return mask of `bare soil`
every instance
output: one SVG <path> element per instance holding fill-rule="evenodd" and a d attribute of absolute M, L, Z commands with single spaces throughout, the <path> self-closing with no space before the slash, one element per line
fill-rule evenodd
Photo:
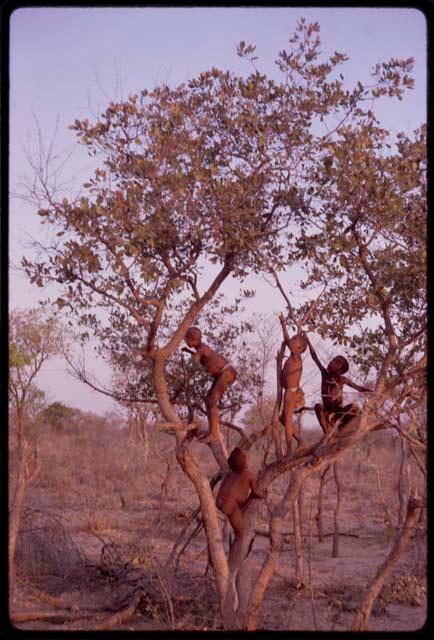
<path fill-rule="evenodd" d="M 207 543 L 203 529 L 192 539 L 180 557 L 178 568 L 164 571 L 164 565 L 174 544 L 198 503 L 194 490 L 176 468 L 169 481 L 169 497 L 161 511 L 160 495 L 164 476 L 163 471 L 149 475 L 142 488 L 143 498 L 130 497 L 123 508 L 118 499 L 105 506 L 100 493 L 80 504 L 75 493 L 64 488 L 62 492 L 36 484 L 28 490 L 27 505 L 53 519 L 77 551 L 77 560 L 63 572 L 59 569 L 44 573 L 40 566 L 30 567 L 28 562 L 21 561 L 16 598 L 13 607 L 18 629 L 47 630 L 89 630 L 106 621 L 117 612 L 126 610 L 139 589 L 143 596 L 133 614 L 109 627 L 114 630 L 217 630 L 222 628 L 217 608 L 213 574 L 208 565 Z M 363 597 L 379 566 L 387 557 L 398 531 L 397 522 L 396 471 L 382 470 L 383 495 L 391 522 L 387 521 L 386 511 L 374 476 L 364 464 L 356 466 L 356 458 L 345 461 L 345 484 L 339 521 L 340 539 L 339 557 L 332 558 L 333 532 L 333 512 L 336 502 L 335 482 L 330 477 L 324 503 L 324 540 L 319 543 L 315 520 L 320 478 L 315 476 L 306 482 L 303 497 L 303 532 L 304 572 L 302 584 L 295 580 L 295 557 L 292 538 L 292 521 L 287 521 L 279 565 L 267 590 L 258 629 L 302 631 L 341 631 L 349 629 Z M 411 544 L 399 560 L 375 604 L 369 623 L 369 631 L 415 631 L 424 626 L 427 614 L 426 591 L 426 524 L 421 522 L 415 532 Z M 267 511 L 264 504 L 257 526 L 260 533 L 256 537 L 249 559 L 256 574 L 260 569 L 269 545 Z M 269 492 L 271 506 L 276 503 L 283 491 L 285 479 L 281 477 Z M 33 612 L 50 616 L 24 620 L 22 616 Z M 213 462 L 210 457 L 203 462 L 209 466 L 209 478 L 213 472 Z"/>

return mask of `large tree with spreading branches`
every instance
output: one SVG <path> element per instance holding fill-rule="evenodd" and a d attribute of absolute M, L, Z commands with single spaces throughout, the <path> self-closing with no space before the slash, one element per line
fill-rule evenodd
<path fill-rule="evenodd" d="M 172 425 L 177 461 L 197 489 L 224 627 L 256 629 L 263 597 L 279 555 L 281 521 L 294 504 L 304 480 L 340 457 L 369 430 L 394 418 L 403 396 L 410 408 L 415 375 L 423 381 L 425 321 L 424 273 L 425 211 L 425 131 L 423 127 L 411 137 L 399 135 L 395 141 L 374 117 L 376 100 L 400 98 L 411 85 L 412 60 L 392 60 L 375 67 L 369 84 L 349 86 L 340 70 L 347 56 L 337 52 L 327 59 L 320 52 L 319 24 L 300 20 L 287 51 L 279 52 L 276 62 L 279 79 L 269 78 L 255 68 L 249 75 L 240 76 L 214 68 L 177 87 L 162 85 L 110 105 L 96 121 L 76 120 L 71 128 L 99 165 L 76 199 L 70 200 L 53 191 L 43 172 L 38 173 L 45 201 L 37 211 L 43 223 L 53 229 L 53 243 L 38 246 L 37 256 L 23 258 L 23 265 L 32 282 L 41 287 L 54 282 L 62 292 L 53 304 L 75 319 L 83 339 L 96 338 L 100 353 L 121 369 L 134 369 L 133 384 L 127 390 L 142 402 L 157 402 L 162 422 Z M 286 271 L 299 262 L 307 268 L 305 287 L 327 282 L 328 286 L 305 327 L 349 348 L 358 365 L 375 380 L 375 392 L 368 400 L 352 434 L 337 441 L 328 438 L 300 456 L 286 456 L 262 467 L 258 487 L 265 489 L 277 478 L 292 469 L 287 491 L 270 518 L 270 551 L 258 576 L 253 575 L 248 556 L 260 501 L 250 501 L 245 511 L 245 533 L 226 556 L 211 485 L 191 451 L 192 425 L 174 403 L 173 374 L 180 346 L 189 327 L 200 320 L 226 280 L 232 277 L 242 285 L 246 275 Z M 223 473 L 227 468 L 225 452 L 220 443 L 209 444 Z M 241 42 L 237 53 L 254 64 L 254 47 Z M 140 374 L 148 380 L 146 385 L 135 384 Z M 248 448 L 252 442 L 243 438 L 241 446 Z M 268 430 L 257 437 L 270 437 Z"/>

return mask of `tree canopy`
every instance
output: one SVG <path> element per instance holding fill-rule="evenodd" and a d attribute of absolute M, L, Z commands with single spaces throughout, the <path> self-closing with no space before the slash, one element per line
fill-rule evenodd
<path fill-rule="evenodd" d="M 384 95 L 401 97 L 405 87 L 411 87 L 412 60 L 393 60 L 375 68 L 371 86 L 356 83 L 352 89 L 346 89 L 343 75 L 338 72 L 347 57 L 337 52 L 328 59 L 321 59 L 319 25 L 301 20 L 290 42 L 290 51 L 280 51 L 276 62 L 281 78 L 280 82 L 255 71 L 243 78 L 214 68 L 175 88 L 164 85 L 110 105 L 97 121 L 75 120 L 72 128 L 91 155 L 101 156 L 101 164 L 73 202 L 49 193 L 47 206 L 38 211 L 42 221 L 56 227 L 57 234 L 52 246 L 45 246 L 38 259 L 24 259 L 24 266 L 31 280 L 41 287 L 49 281 L 58 283 L 64 292 L 55 302 L 75 314 L 85 331 L 95 334 L 102 345 L 117 340 L 128 344 L 128 334 L 140 332 L 140 341 L 134 347 L 151 359 L 156 347 L 163 348 L 157 337 L 168 324 L 173 334 L 163 343 L 166 356 L 177 347 L 190 324 L 230 273 L 242 278 L 246 273 L 287 267 L 299 258 L 324 266 L 329 258 L 321 256 L 322 236 L 312 234 L 320 216 L 340 224 L 342 198 L 354 201 L 351 185 L 364 177 L 354 173 L 360 165 L 355 155 L 353 174 L 346 165 L 337 186 L 319 189 L 319 182 L 336 177 L 353 139 L 359 139 L 361 154 L 374 156 L 383 135 L 375 123 L 371 104 Z M 187 300 L 184 318 L 177 328 L 171 322 L 174 310 L 167 305 Z M 254 48 L 240 43 L 239 55 L 252 59 Z M 377 168 L 387 175 L 404 170 L 390 165 Z M 375 168 L 371 166 L 365 177 L 372 183 Z M 334 168 L 328 162 L 335 153 Z M 333 120 L 333 129 L 323 126 Z M 214 262 L 214 275 L 208 280 Z"/>

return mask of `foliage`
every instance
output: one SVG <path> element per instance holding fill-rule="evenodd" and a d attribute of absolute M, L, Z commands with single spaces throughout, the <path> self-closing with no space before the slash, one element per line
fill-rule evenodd
<path fill-rule="evenodd" d="M 56 319 L 46 317 L 42 311 L 35 309 L 27 310 L 14 310 L 10 313 L 9 322 L 9 395 L 12 405 L 16 411 L 24 411 L 27 405 L 41 397 L 41 392 L 34 386 L 34 381 L 42 366 L 46 360 L 59 354 L 64 344 L 64 333 L 62 327 Z"/>
<path fill-rule="evenodd" d="M 70 424 L 76 420 L 80 412 L 79 411 L 60 402 L 56 401 L 48 405 L 41 413 L 41 419 L 48 424 L 54 429 L 58 431 L 62 431 L 66 428 L 70 426 Z"/>
<path fill-rule="evenodd" d="M 365 374 L 378 369 L 387 349 L 384 333 L 393 332 L 398 341 L 394 372 L 410 367 L 424 350 L 427 317 L 426 282 L 426 126 L 421 126 L 412 138 L 399 133 L 394 141 L 371 115 L 367 121 L 357 126 L 346 125 L 340 129 L 334 141 L 329 143 L 323 163 L 312 176 L 310 208 L 315 225 L 314 233 L 305 224 L 299 242 L 300 250 L 305 259 L 309 273 L 305 286 L 324 282 L 328 283 L 327 293 L 320 299 L 312 324 L 316 331 L 351 349 L 351 356 Z"/>
<path fill-rule="evenodd" d="M 110 105 L 97 121 L 75 120 L 72 128 L 91 155 L 101 155 L 102 162 L 74 202 L 49 195 L 47 206 L 38 211 L 42 220 L 58 230 L 54 244 L 41 249 L 39 258 L 22 260 L 30 280 L 40 286 L 52 281 L 60 284 L 63 292 L 54 304 L 74 315 L 82 326 L 83 339 L 93 332 L 102 346 L 113 348 L 113 342 L 129 344 L 129 336 L 141 331 L 140 341 L 131 345 L 132 351 L 152 358 L 163 322 L 175 333 L 173 306 L 183 297 L 194 311 L 179 335 L 164 345 L 171 354 L 196 313 L 206 304 L 230 272 L 239 277 L 268 268 L 270 264 L 278 269 L 300 257 L 319 260 L 305 236 L 297 237 L 293 231 L 316 222 L 311 191 L 312 176 L 318 175 L 329 145 L 352 120 L 362 123 L 372 121 L 371 103 L 384 94 L 401 97 L 406 86 L 410 88 L 412 60 L 392 60 L 375 69 L 373 85 L 364 87 L 358 82 L 351 91 L 344 88 L 343 76 L 336 70 L 348 58 L 339 52 L 321 61 L 318 23 L 308 24 L 302 18 L 290 43 L 290 51 L 280 51 L 276 64 L 282 80 L 276 82 L 256 70 L 245 78 L 213 68 L 174 88 L 163 85 Z M 205 266 L 221 265 L 212 289 L 200 294 Z M 338 123 L 334 129 L 324 134 L 317 132 L 328 119 Z M 237 53 L 251 59 L 253 48 L 244 44 Z"/>
<path fill-rule="evenodd" d="M 376 398 L 361 416 L 359 427 L 341 448 L 325 441 L 323 453 L 312 465 L 299 465 L 290 455 L 261 469 L 259 481 L 265 488 L 278 476 L 291 469 L 291 482 L 270 517 L 270 550 L 249 597 L 243 624 L 249 630 L 257 627 L 259 609 L 276 564 L 280 543 L 280 522 L 295 504 L 305 478 L 337 459 L 371 427 L 367 420 L 381 407 L 388 415 L 377 418 L 398 427 L 402 411 L 424 399 L 411 396 L 418 381 L 424 386 L 426 311 L 425 281 L 426 129 L 422 125 L 411 137 L 399 133 L 395 141 L 376 119 L 373 104 L 384 95 L 401 99 L 405 88 L 412 88 L 412 59 L 391 61 L 376 65 L 370 86 L 358 82 L 348 90 L 338 68 L 348 57 L 337 52 L 327 60 L 320 56 L 319 25 L 300 20 L 288 51 L 280 51 L 276 62 L 281 81 L 268 78 L 256 69 L 245 78 L 213 68 L 174 88 L 163 85 L 109 105 L 100 118 L 76 120 L 71 127 L 92 156 L 101 155 L 101 163 L 73 202 L 51 191 L 43 181 L 48 200 L 38 215 L 57 233 L 50 244 L 40 247 L 36 258 L 23 258 L 23 266 L 31 281 L 40 286 L 56 282 L 63 294 L 53 302 L 80 325 L 81 341 L 96 336 L 99 353 L 112 363 L 118 381 L 124 372 L 126 380 L 120 387 L 144 403 L 157 401 L 163 417 L 173 424 L 202 399 L 207 379 L 177 352 L 190 325 L 199 322 L 206 340 L 229 357 L 238 354 L 241 375 L 226 398 L 236 408 L 250 394 L 262 410 L 266 353 L 251 351 L 241 341 L 248 327 L 233 321 L 240 299 L 230 308 L 218 297 L 219 289 L 230 274 L 242 283 L 246 275 L 289 269 L 298 261 L 307 269 L 303 287 L 328 285 L 306 327 L 352 350 L 354 360 L 365 374 L 376 372 Z M 211 486 L 189 449 L 192 439 L 176 431 L 176 458 L 199 495 L 224 626 L 230 628 L 236 611 L 224 612 L 226 597 L 238 582 L 224 577 L 242 565 L 254 536 L 254 504 L 243 511 L 246 527 L 238 549 L 226 561 Z M 237 54 L 253 62 L 255 47 L 241 42 Z M 226 462 L 216 442 L 210 447 L 222 469 Z M 22 362 L 21 352 L 12 354 L 16 362 Z M 175 401 L 181 402 L 181 411 L 174 410 Z"/>

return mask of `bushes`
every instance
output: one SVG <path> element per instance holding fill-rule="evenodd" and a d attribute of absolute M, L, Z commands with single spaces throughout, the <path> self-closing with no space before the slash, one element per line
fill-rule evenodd
<path fill-rule="evenodd" d="M 23 517 L 17 541 L 16 554 L 16 564 L 17 572 L 22 580 L 38 581 L 42 576 L 57 576 L 65 578 L 83 561 L 81 554 L 64 527 L 59 517 L 37 510 L 26 508 Z"/>

